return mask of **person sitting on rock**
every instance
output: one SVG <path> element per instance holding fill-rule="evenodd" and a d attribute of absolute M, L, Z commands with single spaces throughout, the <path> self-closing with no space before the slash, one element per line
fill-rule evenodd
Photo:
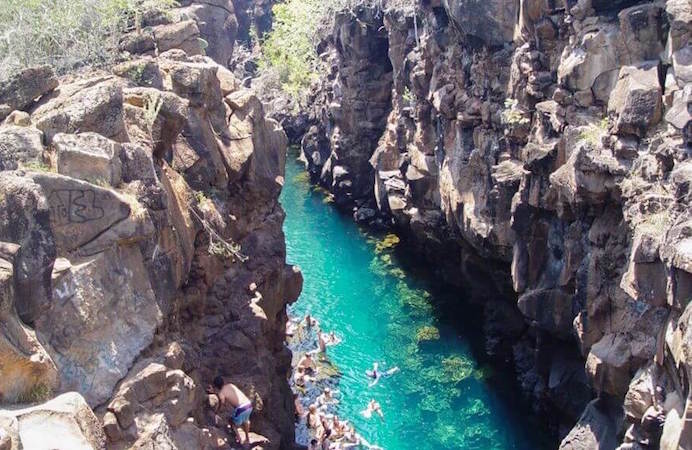
<path fill-rule="evenodd" d="M 304 321 L 306 329 L 311 330 L 314 326 L 315 328 L 319 326 L 319 322 L 308 313 L 305 317 Z"/>
<path fill-rule="evenodd" d="M 323 410 L 327 408 L 327 406 L 338 403 L 338 400 L 334 397 L 330 388 L 325 388 L 324 392 L 319 396 L 317 397 L 316 402 L 318 408 Z"/>
<path fill-rule="evenodd" d="M 252 404 L 250 400 L 238 387 L 231 383 L 224 384 L 223 376 L 218 376 L 214 379 L 213 383 L 218 393 L 219 400 L 222 408 L 229 410 L 228 420 L 230 425 L 234 431 L 237 441 L 242 445 L 249 445 L 250 417 L 253 410 Z M 239 427 L 242 427 L 245 432 L 245 443 L 241 437 Z"/>
<path fill-rule="evenodd" d="M 325 334 L 323 333 L 319 333 L 318 336 L 318 346 L 317 353 L 321 353 L 322 354 L 326 353 L 326 349 L 327 345 L 325 340 L 324 338 Z"/>
<path fill-rule="evenodd" d="M 310 353 L 306 353 L 301 359 L 298 364 L 298 369 L 304 370 L 307 375 L 312 375 L 317 372 L 317 368 L 315 363 Z"/>
<path fill-rule="evenodd" d="M 338 438 L 344 438 L 348 430 L 347 425 L 345 421 L 340 421 L 338 416 L 334 415 L 331 425 L 331 429 L 333 430 L 334 435 Z"/>
<path fill-rule="evenodd" d="M 302 417 L 306 414 L 305 412 L 299 395 L 297 393 L 293 395 L 294 399 L 295 415 L 296 422 L 299 422 Z"/>
<path fill-rule="evenodd" d="M 334 442 L 332 438 L 332 430 L 329 428 L 325 428 L 325 431 L 323 435 L 322 444 L 322 450 L 330 450 L 333 448 Z"/>
<path fill-rule="evenodd" d="M 316 439 L 320 442 L 324 433 L 324 429 L 320 415 L 315 405 L 313 404 L 309 406 L 309 411 L 307 417 L 307 427 L 311 438 Z"/>
<path fill-rule="evenodd" d="M 316 381 L 315 377 L 306 374 L 305 370 L 299 366 L 294 377 L 295 385 L 301 388 L 305 388 L 307 382 L 312 382 Z"/>

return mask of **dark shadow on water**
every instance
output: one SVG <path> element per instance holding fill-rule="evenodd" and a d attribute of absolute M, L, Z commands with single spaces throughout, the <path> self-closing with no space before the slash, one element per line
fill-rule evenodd
<path fill-rule="evenodd" d="M 459 287 L 450 285 L 441 280 L 430 268 L 429 263 L 421 263 L 421 257 L 405 245 L 400 245 L 395 250 L 397 264 L 402 268 L 411 282 L 423 286 L 432 294 L 431 301 L 434 315 L 441 327 L 451 330 L 470 344 L 471 354 L 481 367 L 490 367 L 491 375 L 483 379 L 484 383 L 490 387 L 507 407 L 516 422 L 528 423 L 532 428 L 532 433 L 537 449 L 555 449 L 558 445 L 557 438 L 550 433 L 541 417 L 533 413 L 531 404 L 522 394 L 516 377 L 513 362 L 491 357 L 486 352 L 485 332 L 483 328 L 484 314 L 482 303 L 470 301 L 461 291 Z"/>

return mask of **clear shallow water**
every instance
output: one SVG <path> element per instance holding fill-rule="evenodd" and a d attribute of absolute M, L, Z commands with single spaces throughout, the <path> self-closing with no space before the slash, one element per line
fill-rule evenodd
<path fill-rule="evenodd" d="M 336 332 L 344 341 L 339 345 L 328 349 L 329 357 L 341 371 L 339 387 L 342 397 L 339 416 L 350 420 L 367 440 L 388 450 L 411 449 L 541 449 L 550 447 L 540 426 L 530 420 L 526 407 L 517 401 L 509 382 L 510 376 L 481 363 L 474 355 L 477 351 L 479 335 L 479 317 L 463 306 L 463 292 L 433 292 L 424 277 L 417 276 L 416 265 L 382 243 L 385 236 L 366 235 L 346 216 L 324 202 L 324 196 L 310 187 L 301 165 L 289 154 L 286 171 L 286 181 L 281 200 L 287 215 L 284 227 L 286 237 L 289 263 L 300 265 L 305 279 L 303 293 L 291 310 L 292 315 L 301 316 L 309 312 L 319 320 L 323 330 Z M 398 366 L 402 371 L 370 389 L 364 372 L 376 361 L 386 362 L 388 367 Z M 360 414 L 372 397 L 382 405 L 386 420 L 375 418 L 367 420 Z"/>

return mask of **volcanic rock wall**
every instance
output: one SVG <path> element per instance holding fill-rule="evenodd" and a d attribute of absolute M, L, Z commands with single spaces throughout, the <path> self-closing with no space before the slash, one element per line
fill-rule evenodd
<path fill-rule="evenodd" d="M 287 380 L 291 357 L 284 344 L 286 305 L 298 297 L 303 283 L 299 270 L 287 265 L 282 224 L 285 215 L 278 201 L 285 165 L 286 136 L 278 123 L 265 117 L 263 105 L 252 92 L 242 88 L 225 66 L 233 47 L 236 19 L 231 2 L 186 2 L 170 15 L 145 17 L 143 29 L 124 37 L 120 46 L 132 56 L 109 70 L 90 70 L 57 79 L 48 68 L 28 69 L 0 88 L 0 216 L 0 400 L 5 405 L 40 402 L 70 390 L 45 404 L 27 408 L 0 409 L 0 449 L 37 448 L 229 448 L 224 419 L 216 415 L 217 398 L 204 390 L 219 372 L 241 387 L 255 402 L 252 443 L 259 448 L 292 448 L 294 440 L 293 403 Z"/>
<path fill-rule="evenodd" d="M 630 448 L 647 444 L 668 449 L 692 447 L 690 328 L 692 288 L 692 250 L 690 106 L 692 91 L 692 5 L 686 0 L 664 2 L 573 0 L 427 0 L 375 2 L 337 17 L 333 34 L 323 42 L 326 73 L 312 96 L 311 125 L 302 142 L 302 156 L 313 179 L 331 191 L 337 203 L 350 207 L 359 222 L 397 227 L 434 262 L 445 278 L 485 301 L 489 350 L 514 359 L 521 387 L 564 438 L 561 448 Z"/>

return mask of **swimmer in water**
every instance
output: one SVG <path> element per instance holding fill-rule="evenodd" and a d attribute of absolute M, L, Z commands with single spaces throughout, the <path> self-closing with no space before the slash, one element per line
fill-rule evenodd
<path fill-rule="evenodd" d="M 366 375 L 373 380 L 369 385 L 370 388 L 376 385 L 382 377 L 388 377 L 393 375 L 399 371 L 398 367 L 391 368 L 386 371 L 382 372 L 379 370 L 379 366 L 377 362 L 374 362 L 372 370 L 366 371 Z"/>
<path fill-rule="evenodd" d="M 384 416 L 381 409 L 381 405 L 375 400 L 371 399 L 366 409 L 361 412 L 364 417 L 368 419 L 371 418 L 373 413 L 377 413 L 383 421 L 384 420 Z"/>

